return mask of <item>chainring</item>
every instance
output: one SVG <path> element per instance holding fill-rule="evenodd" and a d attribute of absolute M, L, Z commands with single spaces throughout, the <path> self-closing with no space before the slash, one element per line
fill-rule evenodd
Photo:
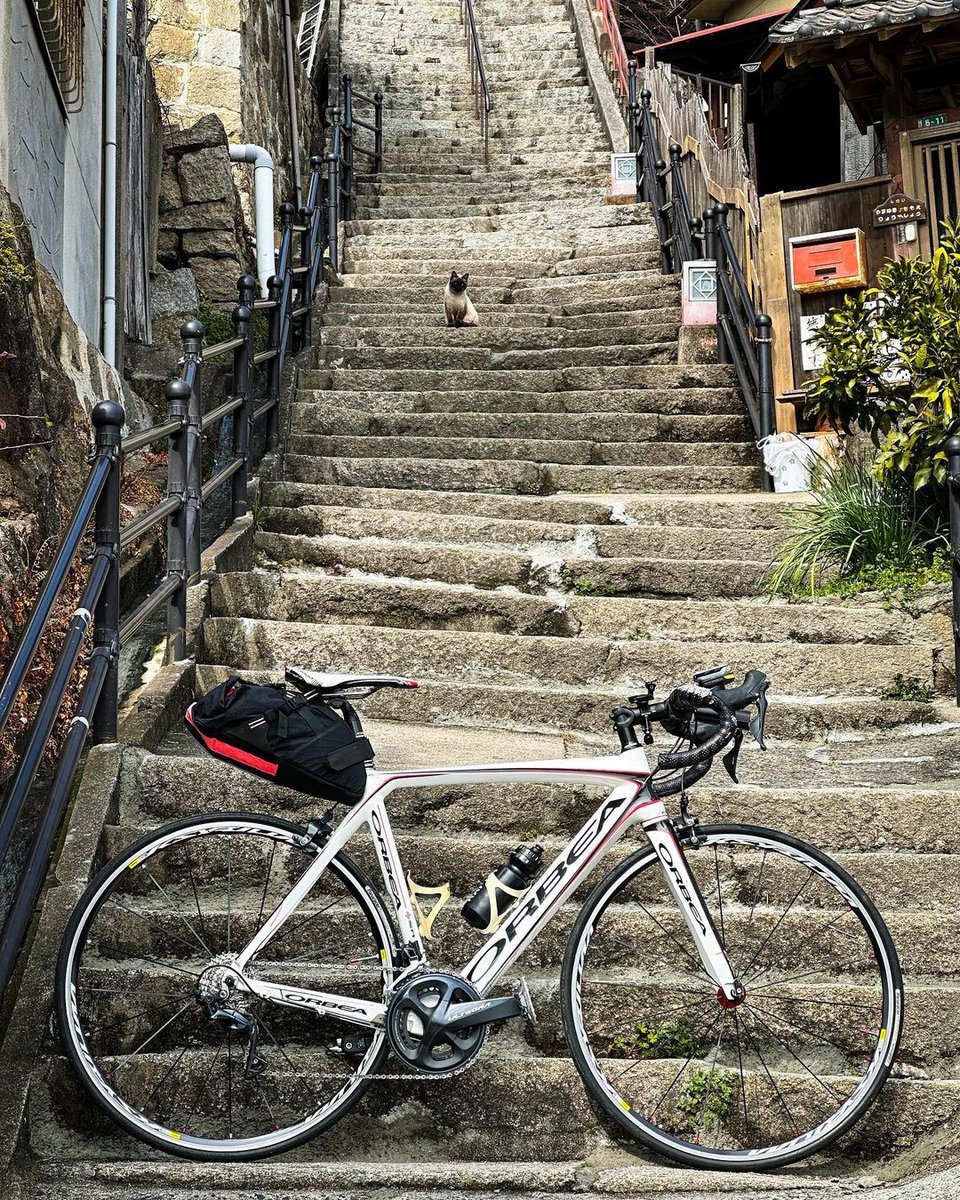
<path fill-rule="evenodd" d="M 449 1027 L 451 1006 L 481 1000 L 480 995 L 472 985 L 456 975 L 439 972 L 430 972 L 415 976 L 399 985 L 390 998 L 385 1019 L 388 1041 L 395 1055 L 415 1072 L 437 1076 L 458 1073 L 467 1067 L 479 1052 L 485 1040 L 487 1028 L 485 1024 L 455 1029 Z"/>

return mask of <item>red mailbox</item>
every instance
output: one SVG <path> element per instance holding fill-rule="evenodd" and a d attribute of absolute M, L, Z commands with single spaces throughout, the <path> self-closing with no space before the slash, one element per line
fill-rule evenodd
<path fill-rule="evenodd" d="M 867 274 L 864 231 L 858 228 L 790 238 L 792 286 L 796 292 L 813 293 L 840 290 L 867 286 Z"/>

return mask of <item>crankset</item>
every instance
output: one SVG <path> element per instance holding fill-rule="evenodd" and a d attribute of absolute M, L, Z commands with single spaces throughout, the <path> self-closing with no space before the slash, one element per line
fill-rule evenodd
<path fill-rule="evenodd" d="M 429 972 L 415 976 L 401 984 L 390 998 L 386 1015 L 386 1031 L 391 1048 L 400 1060 L 415 1071 L 433 1075 L 456 1074 L 471 1063 L 485 1042 L 487 1024 L 523 1014 L 523 1009 L 516 997 L 498 997 L 483 999 L 470 983 L 453 974 Z"/>

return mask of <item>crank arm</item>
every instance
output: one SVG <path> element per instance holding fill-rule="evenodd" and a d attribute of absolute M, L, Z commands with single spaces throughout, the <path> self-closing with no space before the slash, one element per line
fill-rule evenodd
<path fill-rule="evenodd" d="M 446 1017 L 443 1022 L 443 1029 L 457 1030 L 482 1025 L 523 1015 L 523 1008 L 517 996 L 497 997 L 453 1004 L 449 1006 Z"/>

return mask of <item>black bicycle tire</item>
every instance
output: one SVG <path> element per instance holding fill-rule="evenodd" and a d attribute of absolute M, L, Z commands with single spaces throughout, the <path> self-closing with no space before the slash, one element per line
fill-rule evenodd
<path fill-rule="evenodd" d="M 204 1150 L 157 1136 L 139 1126 L 110 1104 L 91 1080 L 73 1037 L 69 1035 L 68 989 L 71 984 L 67 974 L 78 929 L 84 921 L 95 917 L 100 905 L 91 910 L 91 900 L 122 861 L 164 836 L 200 823 L 247 821 L 273 825 L 288 834 L 305 835 L 304 827 L 275 816 L 248 812 L 224 812 L 183 817 L 156 828 L 132 842 L 111 858 L 90 882 L 73 910 L 61 941 L 55 973 L 54 1000 L 60 1038 L 72 1067 L 87 1092 L 117 1125 L 140 1141 L 180 1158 L 196 1161 L 255 1161 L 274 1156 L 302 1145 L 346 1116 L 368 1090 L 371 1080 L 361 1080 L 334 1112 L 308 1129 L 276 1145 L 244 1153 Z M 358 904 L 378 909 L 377 916 L 391 935 L 390 954 L 394 957 L 399 949 L 395 926 L 365 871 L 348 856 L 340 852 L 330 865 L 351 890 Z M 389 1046 L 386 1038 L 371 1067 L 370 1074 L 380 1070 L 389 1053 Z"/>
<path fill-rule="evenodd" d="M 594 887 L 581 909 L 568 937 L 561 972 L 561 1013 L 566 1039 L 575 1065 L 597 1109 L 633 1139 L 658 1154 L 693 1168 L 733 1171 L 771 1170 L 802 1160 L 827 1148 L 860 1120 L 876 1100 L 892 1068 L 903 1027 L 904 1010 L 902 973 L 895 945 L 887 927 L 871 898 L 850 874 L 824 852 L 791 835 L 763 827 L 728 823 L 699 827 L 699 834 L 741 834 L 780 842 L 806 854 L 837 875 L 856 896 L 874 926 L 890 972 L 890 995 L 884 992 L 884 1004 L 890 1003 L 890 1013 L 886 1023 L 886 1049 L 884 1060 L 869 1090 L 846 1118 L 808 1146 L 777 1155 L 755 1152 L 695 1152 L 680 1145 L 670 1146 L 665 1135 L 655 1136 L 647 1122 L 622 1110 L 599 1085 L 575 1030 L 574 972 L 578 946 L 585 930 L 600 914 L 594 911 L 606 895 L 608 905 L 612 887 L 642 864 L 641 870 L 658 862 L 653 848 L 643 847 L 614 868 Z"/>

